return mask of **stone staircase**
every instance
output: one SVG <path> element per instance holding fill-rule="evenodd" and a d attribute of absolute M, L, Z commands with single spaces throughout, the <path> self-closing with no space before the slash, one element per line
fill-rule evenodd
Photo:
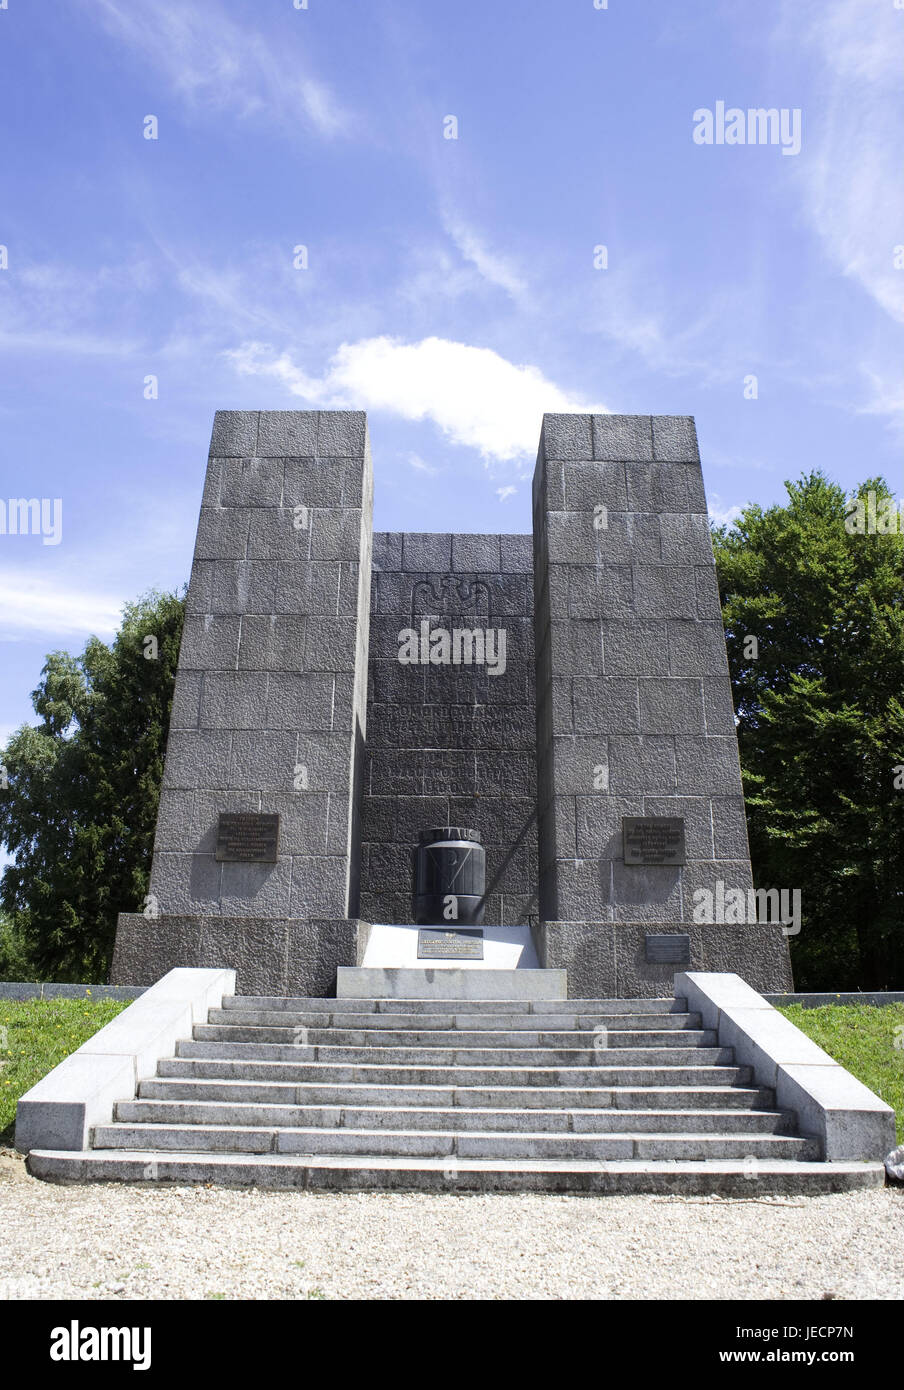
<path fill-rule="evenodd" d="M 117 1103 L 112 1122 L 93 1129 L 93 1148 L 81 1153 L 32 1152 L 28 1165 L 36 1176 L 60 1180 L 131 1180 L 244 1184 L 276 1187 L 579 1192 L 667 1192 L 751 1195 L 768 1191 L 823 1192 L 876 1183 L 876 1165 L 821 1162 L 816 1142 L 797 1134 L 795 1114 L 776 1110 L 773 1092 L 760 1087 L 681 999 L 518 1001 L 381 1000 L 229 997 L 138 1088 L 137 1097 Z"/>

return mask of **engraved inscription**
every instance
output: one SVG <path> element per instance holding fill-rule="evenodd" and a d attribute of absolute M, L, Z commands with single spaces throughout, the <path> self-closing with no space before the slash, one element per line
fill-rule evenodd
<path fill-rule="evenodd" d="M 626 817 L 622 819 L 623 835 L 624 861 L 626 865 L 680 865 L 686 863 L 684 819 L 680 817 Z"/>
<path fill-rule="evenodd" d="M 483 932 L 479 930 L 437 928 L 418 930 L 417 959 L 483 959 Z"/>
<path fill-rule="evenodd" d="M 275 863 L 277 859 L 279 832 L 279 815 L 275 813 L 220 813 L 218 820 L 215 860 L 223 862 L 242 862 Z"/>

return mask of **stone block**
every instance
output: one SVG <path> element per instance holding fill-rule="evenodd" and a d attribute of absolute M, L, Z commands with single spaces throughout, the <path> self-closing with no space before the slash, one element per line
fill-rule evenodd
<path fill-rule="evenodd" d="M 283 482 L 283 464 L 281 459 L 253 457 L 223 459 L 223 469 L 218 501 L 220 506 L 229 508 L 258 507 L 278 507 L 281 501 Z"/>
<path fill-rule="evenodd" d="M 622 817 L 646 814 L 642 797 L 623 798 L 612 796 L 579 796 L 574 800 L 574 813 L 576 820 L 576 856 L 610 861 L 623 858 Z"/>
<path fill-rule="evenodd" d="M 713 858 L 719 859 L 749 860 L 749 853 L 747 829 L 744 801 L 741 795 L 712 798 Z"/>
<path fill-rule="evenodd" d="M 304 856 L 292 858 L 291 913 L 292 918 L 341 917 L 347 912 L 348 900 L 348 860 L 345 856 L 325 857 Z"/>
<path fill-rule="evenodd" d="M 606 519 L 608 524 L 597 533 L 599 552 L 602 562 L 609 564 L 659 564 L 662 558 L 659 519 L 654 513 L 610 512 Z"/>
<path fill-rule="evenodd" d="M 220 916 L 186 923 L 186 932 L 196 936 L 198 959 L 206 965 L 216 966 L 227 962 L 236 974 L 236 993 L 281 996 L 285 994 L 286 964 L 286 922 L 282 920 L 239 919 Z"/>
<path fill-rule="evenodd" d="M 672 674 L 678 676 L 703 676 L 728 680 L 728 667 L 724 631 L 721 622 L 673 621 L 668 626 L 669 663 Z M 735 726 L 732 720 L 732 733 Z"/>
<path fill-rule="evenodd" d="M 296 670 L 304 664 L 306 617 L 284 614 L 247 615 L 242 618 L 240 642 L 238 649 L 238 669 L 262 672 L 287 672 Z"/>
<path fill-rule="evenodd" d="M 319 411 L 316 455 L 352 458 L 365 457 L 368 449 L 366 416 L 363 411 Z"/>
<path fill-rule="evenodd" d="M 571 618 L 612 620 L 619 618 L 632 619 L 634 615 L 634 606 L 632 572 L 630 565 L 599 565 L 595 567 L 573 567 L 568 570 L 569 586 L 568 614 Z"/>
<path fill-rule="evenodd" d="M 244 560 L 247 556 L 248 539 L 252 513 L 249 508 L 220 508 L 202 507 L 200 515 L 194 555 L 195 561 L 210 560 Z"/>
<path fill-rule="evenodd" d="M 239 918 L 277 918 L 289 916 L 290 895 L 293 875 L 293 859 L 289 858 L 281 841 L 279 861 L 275 864 L 223 862 L 220 884 L 220 916 Z"/>
<path fill-rule="evenodd" d="M 633 513 L 677 514 L 690 512 L 687 478 L 692 471 L 682 465 L 654 462 L 637 462 L 624 464 L 627 496 L 626 509 Z"/>
<path fill-rule="evenodd" d="M 208 854 L 174 853 L 155 850 L 150 878 L 149 895 L 155 899 L 159 914 L 172 916 L 189 915 L 210 915 L 219 912 L 221 866 Z"/>
<path fill-rule="evenodd" d="M 625 465 L 620 462 L 575 462 L 565 463 L 563 467 L 564 500 L 561 507 L 563 511 L 588 513 L 593 517 L 601 505 L 609 513 L 615 512 L 626 513 L 629 507 L 625 476 Z"/>
<path fill-rule="evenodd" d="M 504 574 L 525 574 L 532 575 L 534 567 L 533 552 L 533 536 L 529 534 L 507 534 L 501 538 L 501 569 Z"/>
<path fill-rule="evenodd" d="M 308 514 L 308 526 L 296 526 L 297 515 L 290 507 L 253 508 L 251 516 L 248 545 L 248 557 L 253 559 L 302 563 L 310 557 L 313 518 L 320 514 L 313 511 Z"/>
<path fill-rule="evenodd" d="M 593 458 L 597 460 L 613 460 L 618 461 L 649 460 L 653 459 L 652 428 L 651 416 L 638 415 L 607 415 L 597 414 L 592 417 L 593 429 Z"/>
<path fill-rule="evenodd" d="M 291 563 L 281 562 L 275 568 L 274 595 L 270 608 L 262 611 L 293 615 L 332 615 L 338 612 L 341 567 L 339 563 L 319 562 L 315 563 L 301 562 Z"/>
<path fill-rule="evenodd" d="M 382 570 L 397 571 L 402 569 L 402 533 L 374 532 L 373 537 L 372 565 L 374 570 Z"/>
<path fill-rule="evenodd" d="M 541 455 L 547 460 L 589 460 L 593 458 L 591 416 L 586 414 L 545 413 L 542 422 L 540 446 Z"/>
<path fill-rule="evenodd" d="M 648 795 L 643 797 L 642 809 L 628 814 L 650 817 L 680 817 L 684 820 L 686 856 L 688 860 L 700 861 L 718 858 L 713 849 L 713 821 L 712 804 L 710 798 L 675 795 L 667 797 Z M 686 916 L 691 917 L 691 913 L 686 907 Z M 689 900 L 685 892 L 685 904 Z M 736 858 L 735 854 L 725 857 Z"/>
<path fill-rule="evenodd" d="M 235 671 L 237 666 L 240 620 L 238 616 L 216 616 L 209 614 L 202 616 L 186 616 L 183 629 L 179 658 L 179 676 L 177 687 L 182 684 L 184 674 L 191 671 Z"/>
<path fill-rule="evenodd" d="M 209 671 L 205 674 L 200 707 L 200 723 L 202 730 L 226 730 L 257 729 L 262 727 L 267 698 L 268 675 L 264 672 Z"/>
<path fill-rule="evenodd" d="M 304 662 L 306 670 L 318 672 L 347 672 L 355 670 L 358 656 L 357 641 L 357 619 L 352 617 L 329 617 L 312 615 L 307 620 Z"/>
<path fill-rule="evenodd" d="M 607 791 L 610 759 L 608 741 L 604 736 L 586 737 L 575 735 L 553 736 L 552 744 L 554 763 L 555 792 L 556 796 L 601 793 Z"/>
<path fill-rule="evenodd" d="M 675 969 L 674 964 L 646 960 L 646 938 L 650 933 L 660 934 L 655 923 L 626 921 L 615 925 L 613 929 L 616 966 L 616 996 L 622 998 L 644 998 L 655 997 L 666 998 L 672 994 L 672 985 Z M 679 934 L 688 936 L 691 963 L 698 964 L 701 956 L 700 928 L 690 924 L 681 924 L 674 933 L 666 930 L 665 934 Z"/>
<path fill-rule="evenodd" d="M 554 683 L 554 711 L 555 727 L 562 732 L 570 731 L 570 718 L 566 721 L 564 703 L 567 696 L 569 716 L 573 710 L 573 728 L 577 734 L 636 734 L 640 732 L 637 678 L 614 677 L 606 675 L 591 679 L 576 678 L 568 684 L 561 682 Z M 557 690 L 561 692 L 558 697 L 562 704 L 561 709 L 555 699 Z"/>
<path fill-rule="evenodd" d="M 662 564 L 701 565 L 714 564 L 711 535 L 707 516 L 695 514 L 678 514 L 663 512 L 659 519 L 662 548 Z"/>
<path fill-rule="evenodd" d="M 260 411 L 256 452 L 259 457 L 287 458 L 301 456 L 313 456 L 317 446 L 317 431 L 318 411 Z"/>
<path fill-rule="evenodd" d="M 554 621 L 550 625 L 550 674 L 552 678 L 599 676 L 603 671 L 603 657 L 599 623 L 591 620 Z"/>
<path fill-rule="evenodd" d="M 453 571 L 463 573 L 488 572 L 495 575 L 500 569 L 500 543 L 502 539 L 499 535 L 483 534 L 466 534 L 452 536 L 451 557 L 451 567 Z"/>
<path fill-rule="evenodd" d="M 613 795 L 631 796 L 635 794 L 669 794 L 680 788 L 685 791 L 693 791 L 697 789 L 686 785 L 679 776 L 676 782 L 676 768 L 674 742 L 673 738 L 649 735 L 635 737 L 624 735 L 613 735 L 609 740 L 609 792 Z M 703 741 L 684 740 L 689 744 Z"/>
<path fill-rule="evenodd" d="M 217 457 L 250 457 L 256 454 L 259 411 L 215 411 L 209 455 Z"/>
<path fill-rule="evenodd" d="M 265 731 L 238 731 L 233 734 L 230 765 L 227 785 L 238 790 L 255 789 L 262 792 L 291 791 L 294 785 L 296 765 L 304 761 L 299 755 L 299 735 L 293 730 L 269 730 Z"/>
<path fill-rule="evenodd" d="M 334 794 L 345 791 L 350 787 L 351 764 L 351 732 L 337 734 L 311 733 L 299 733 L 297 761 L 307 768 L 309 791 L 327 790 Z"/>
<path fill-rule="evenodd" d="M 690 416 L 652 416 L 653 455 L 655 459 L 678 463 L 699 463 L 699 452 L 694 418 Z"/>
<path fill-rule="evenodd" d="M 656 566 L 636 565 L 634 573 L 635 610 L 638 618 L 642 617 L 648 621 L 652 619 L 695 619 L 697 611 L 697 596 L 693 570 L 688 566 L 663 564 Z"/>
<path fill-rule="evenodd" d="M 727 677 L 702 680 L 706 733 L 714 735 L 724 735 L 735 734 L 736 724 L 730 679 Z"/>
<path fill-rule="evenodd" d="M 700 681 L 669 678 L 641 678 L 638 683 L 640 718 L 639 731 L 644 734 L 679 734 L 684 735 L 703 734 L 705 730 L 703 695 Z"/>
<path fill-rule="evenodd" d="M 199 722 L 203 673 L 199 670 L 186 670 L 180 666 L 177 680 L 175 684 L 170 719 L 170 730 L 198 729 Z"/>
<path fill-rule="evenodd" d="M 788 940 L 779 925 L 755 925 L 737 926 L 712 924 L 703 926 L 703 969 L 716 972 L 735 971 L 757 990 L 772 991 L 788 990 L 792 988 L 792 976 Z"/>
<path fill-rule="evenodd" d="M 578 999 L 610 998 L 614 996 L 616 985 L 614 931 L 611 922 L 595 921 L 548 921 L 540 924 L 538 934 L 538 956 L 545 969 L 560 969 L 566 973 L 569 998 Z"/>
<path fill-rule="evenodd" d="M 648 865 L 644 866 L 625 864 L 620 858 L 612 862 L 612 903 L 615 922 L 658 923 L 681 922 L 681 868 L 673 865 Z"/>
<path fill-rule="evenodd" d="M 311 559 L 320 561 L 335 560 L 358 560 L 361 548 L 361 531 L 362 521 L 360 509 L 349 508 L 335 509 L 317 509 L 311 513 L 310 552 Z"/>
<path fill-rule="evenodd" d="M 169 733 L 162 785 L 164 789 L 186 790 L 204 786 L 211 788 L 227 788 L 230 784 L 231 754 L 231 735 L 222 731 L 202 730 L 173 730 Z"/>
<path fill-rule="evenodd" d="M 403 538 L 403 558 L 402 569 L 409 575 L 416 575 L 424 573 L 449 572 L 452 568 L 452 537 L 450 533 L 404 533 Z"/>
<path fill-rule="evenodd" d="M 357 959 L 358 937 L 363 924 L 354 919 L 341 918 L 329 920 L 290 921 L 287 925 L 286 987 L 287 994 L 303 997 L 336 997 L 337 970 L 343 967 L 354 967 Z"/>
<path fill-rule="evenodd" d="M 601 638 L 603 654 L 603 669 L 607 677 L 624 676 L 652 676 L 669 675 L 668 630 L 665 624 L 633 624 L 608 622 L 601 624 Z M 586 675 L 587 671 L 573 673 Z"/>
<path fill-rule="evenodd" d="M 707 736 L 703 738 L 675 738 L 675 750 L 677 785 L 687 794 L 721 796 L 737 794 L 741 789 L 740 769 L 736 737 Z"/>
<path fill-rule="evenodd" d="M 277 577 L 276 562 L 254 560 L 233 562 L 218 562 L 210 566 L 208 610 L 214 615 L 257 614 L 268 614 L 273 611 Z M 191 583 L 189 589 L 189 610 L 193 611 L 191 603 Z"/>

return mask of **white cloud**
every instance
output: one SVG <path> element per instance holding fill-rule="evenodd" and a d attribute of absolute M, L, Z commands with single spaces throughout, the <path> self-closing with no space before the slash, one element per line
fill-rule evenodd
<path fill-rule="evenodd" d="M 712 494 L 712 498 L 708 505 L 708 514 L 710 519 L 718 525 L 726 525 L 730 527 L 742 515 L 743 507 L 736 505 L 726 507 L 722 506 L 720 497 L 716 494 Z"/>
<path fill-rule="evenodd" d="M 500 502 L 505 502 L 507 498 L 517 493 L 517 488 L 512 485 L 507 485 L 496 489 L 497 496 L 499 497 Z"/>
<path fill-rule="evenodd" d="M 808 214 L 832 261 L 848 276 L 854 277 L 891 318 L 904 323 L 904 275 L 892 266 L 893 247 L 903 241 L 904 205 L 900 167 L 900 128 L 902 113 L 900 66 L 901 12 L 890 2 L 878 5 L 874 0 L 837 0 L 801 9 L 800 0 L 786 0 L 785 19 L 777 40 L 784 45 L 800 24 L 799 39 L 813 49 L 822 65 L 824 79 L 808 130 L 805 110 L 805 155 L 801 164 Z"/>
<path fill-rule="evenodd" d="M 416 471 L 421 472 L 429 476 L 436 476 L 441 471 L 438 467 L 429 464 L 418 455 L 414 453 L 410 453 L 408 457 L 409 466 Z"/>
<path fill-rule="evenodd" d="M 164 73 L 180 97 L 192 108 L 231 109 L 241 118 L 263 116 L 282 126 L 296 127 L 299 120 L 328 137 L 345 131 L 350 121 L 325 84 L 307 73 L 297 45 L 290 39 L 277 49 L 271 48 L 259 29 L 237 25 L 222 7 L 209 2 L 202 5 L 186 0 L 158 0 L 152 5 L 135 4 L 133 0 L 94 0 L 86 7 L 118 38 L 141 53 L 143 59 Z"/>
<path fill-rule="evenodd" d="M 27 572 L 17 573 L 0 574 L 0 638 L 7 640 L 32 639 L 39 636 L 97 635 L 103 637 L 111 636 L 120 626 L 122 599 L 82 590 L 63 580 L 40 579 Z"/>
<path fill-rule="evenodd" d="M 269 345 L 251 342 L 224 354 L 241 374 L 276 378 L 292 394 L 320 407 L 382 410 L 413 421 L 431 420 L 451 442 L 478 450 L 485 460 L 504 461 L 535 452 L 543 412 L 607 411 L 607 407 L 584 401 L 553 384 L 535 366 L 514 364 L 492 350 L 432 336 L 411 344 L 388 335 L 343 344 L 333 355 L 322 378 L 310 377 L 286 351 L 279 353 Z"/>
<path fill-rule="evenodd" d="M 489 249 L 477 234 L 460 220 L 445 213 L 443 217 L 444 226 L 464 259 L 475 267 L 484 280 L 503 289 L 514 298 L 522 296 L 527 291 L 527 283 L 517 273 L 509 261 Z"/>

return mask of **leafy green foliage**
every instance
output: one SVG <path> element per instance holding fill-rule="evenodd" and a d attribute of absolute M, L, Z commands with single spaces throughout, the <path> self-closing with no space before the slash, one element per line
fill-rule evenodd
<path fill-rule="evenodd" d="M 897 1144 L 904 1142 L 904 1002 L 877 1008 L 862 1004 L 824 1006 L 812 1009 L 796 1004 L 779 1009 L 789 1020 L 896 1111 Z"/>
<path fill-rule="evenodd" d="M 850 505 L 841 489 L 817 470 L 786 486 L 789 502 L 766 509 L 749 505 L 734 526 L 714 529 L 714 541 L 736 710 L 755 881 L 758 886 L 802 889 L 802 931 L 791 943 L 796 986 L 803 989 L 900 988 L 904 982 L 904 793 L 894 769 L 904 765 L 904 546 L 903 534 L 849 534 L 844 521 Z M 869 479 L 857 492 L 892 499 L 883 479 Z"/>
<path fill-rule="evenodd" d="M 106 979 L 118 912 L 139 909 L 146 892 L 184 610 L 184 597 L 153 592 L 125 607 L 122 625 L 111 646 L 92 637 L 79 658 L 60 651 L 48 657 L 32 699 L 40 724 L 22 726 L 9 741 L 3 756 L 10 787 L 0 790 L 0 838 L 15 857 L 0 883 L 0 903 L 11 918 L 17 941 L 30 959 L 29 978 L 67 980 Z M 156 639 L 156 658 L 147 658 L 149 637 Z"/>

